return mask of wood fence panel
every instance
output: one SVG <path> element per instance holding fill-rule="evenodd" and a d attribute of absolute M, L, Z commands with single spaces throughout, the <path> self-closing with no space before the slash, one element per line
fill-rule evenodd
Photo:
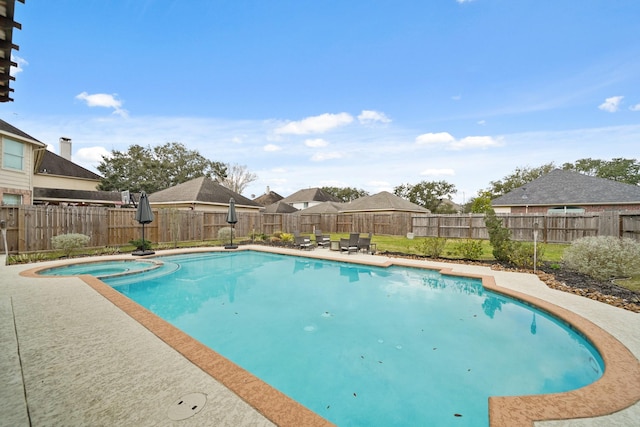
<path fill-rule="evenodd" d="M 620 218 L 618 212 L 605 211 L 607 212 L 601 212 L 599 216 L 600 218 L 598 229 L 598 235 L 615 236 L 620 236 Z"/>
<path fill-rule="evenodd" d="M 19 249 L 18 244 L 19 240 L 20 220 L 22 216 L 20 213 L 20 207 L 16 206 L 3 206 L 0 210 L 0 220 L 4 221 L 6 229 L 6 248 L 3 240 L 2 247 L 3 251 L 10 253 L 16 253 Z"/>
<path fill-rule="evenodd" d="M 539 237 L 541 241 L 557 243 L 568 243 L 580 237 L 598 235 L 599 214 L 587 214 L 544 215 L 536 214 L 501 214 L 497 216 L 502 219 L 504 227 L 511 230 L 513 240 L 526 241 L 532 241 L 534 228 L 536 224 L 541 235 Z M 413 217 L 413 231 L 415 236 L 422 237 L 465 238 L 482 239 L 489 239 L 488 233 L 484 221 L 484 215 L 478 214 L 471 215 L 422 215 Z"/>
<path fill-rule="evenodd" d="M 108 217 L 108 237 L 109 245 L 117 246 L 122 245 L 126 245 L 129 241 L 139 239 L 141 238 L 141 226 L 135 219 L 136 209 L 110 209 Z M 146 231 L 147 227 L 145 225 L 145 239 L 150 240 L 147 236 Z"/>
<path fill-rule="evenodd" d="M 353 232 L 352 221 L 352 215 L 346 214 L 337 214 L 336 221 L 336 233 L 349 233 Z"/>
<path fill-rule="evenodd" d="M 619 223 L 620 225 L 620 233 L 621 237 L 630 238 L 640 242 L 640 213 L 636 214 L 630 213 L 620 213 Z"/>
<path fill-rule="evenodd" d="M 263 216 L 262 228 L 261 232 L 267 235 L 273 234 L 277 232 L 284 231 L 283 228 L 282 214 L 276 214 L 264 213 Z"/>

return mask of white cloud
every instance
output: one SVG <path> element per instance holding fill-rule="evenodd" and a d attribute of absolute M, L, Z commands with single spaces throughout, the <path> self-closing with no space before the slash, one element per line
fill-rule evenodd
<path fill-rule="evenodd" d="M 448 168 L 444 168 L 442 169 L 427 169 L 421 172 L 420 175 L 427 176 L 454 176 L 456 172 L 452 169 Z"/>
<path fill-rule="evenodd" d="M 10 69 L 10 74 L 11 76 L 15 76 L 21 72 L 23 71 L 23 66 L 28 65 L 28 62 L 24 59 L 18 56 L 12 54 L 11 56 L 11 60 L 17 64 L 17 67 L 11 66 Z"/>
<path fill-rule="evenodd" d="M 294 134 L 298 135 L 316 133 L 323 133 L 338 127 L 353 123 L 353 117 L 347 113 L 334 114 L 326 113 L 321 115 L 309 117 L 299 121 L 290 122 L 274 130 L 276 134 Z"/>
<path fill-rule="evenodd" d="M 101 93 L 95 94 L 89 94 L 85 91 L 75 96 L 75 98 L 85 102 L 87 106 L 92 107 L 114 108 L 113 114 L 119 115 L 123 117 L 128 117 L 128 112 L 122 108 L 122 101 L 116 98 L 118 94 L 105 94 Z"/>
<path fill-rule="evenodd" d="M 451 148 L 455 150 L 459 150 L 469 148 L 478 148 L 485 149 L 491 147 L 497 147 L 503 145 L 501 141 L 490 136 L 469 136 L 456 141 L 451 144 Z"/>
<path fill-rule="evenodd" d="M 376 111 L 370 110 L 363 110 L 359 116 L 358 114 L 358 119 L 361 124 L 368 124 L 377 122 L 384 123 L 388 123 L 392 121 L 384 113 Z"/>
<path fill-rule="evenodd" d="M 111 152 L 105 148 L 100 146 L 91 147 L 81 148 L 76 151 L 75 158 L 79 163 L 86 164 L 97 164 L 103 161 L 103 156 L 107 158 L 111 156 Z"/>
<path fill-rule="evenodd" d="M 630 110 L 633 111 L 640 111 L 640 103 L 629 107 Z"/>
<path fill-rule="evenodd" d="M 452 96 L 451 99 L 455 101 L 457 101 L 461 100 L 462 96 L 460 95 L 454 95 L 456 96 Z"/>
<path fill-rule="evenodd" d="M 421 145 L 444 145 L 446 148 L 454 150 L 460 150 L 468 148 L 484 148 L 495 147 L 503 145 L 501 140 L 488 136 L 470 136 L 457 140 L 452 135 L 447 132 L 441 132 L 439 133 L 426 133 L 416 137 L 416 144 Z"/>
<path fill-rule="evenodd" d="M 264 151 L 269 152 L 274 152 L 282 150 L 282 147 L 278 146 L 274 144 L 268 144 L 263 147 Z"/>
<path fill-rule="evenodd" d="M 314 154 L 311 158 L 312 161 L 322 161 L 341 158 L 343 157 L 343 154 L 338 152 L 329 152 L 325 153 L 318 153 Z"/>
<path fill-rule="evenodd" d="M 305 146 L 313 148 L 319 148 L 328 146 L 329 144 L 326 140 L 322 139 L 308 139 L 304 141 Z"/>
<path fill-rule="evenodd" d="M 615 112 L 619 110 L 620 104 L 624 96 L 613 96 L 615 97 L 606 98 L 605 102 L 598 106 L 598 108 L 604 111 L 611 112 L 611 113 Z"/>
<path fill-rule="evenodd" d="M 486 124 L 486 120 L 480 120 L 476 123 L 479 125 L 484 125 Z"/>
<path fill-rule="evenodd" d="M 427 133 L 420 135 L 416 138 L 416 143 L 420 145 L 427 145 L 436 144 L 451 143 L 455 142 L 455 138 L 447 132 L 441 132 L 437 133 Z"/>
<path fill-rule="evenodd" d="M 476 1 L 474 0 L 456 0 L 457 3 L 461 4 L 465 3 L 469 3 L 473 1 Z"/>

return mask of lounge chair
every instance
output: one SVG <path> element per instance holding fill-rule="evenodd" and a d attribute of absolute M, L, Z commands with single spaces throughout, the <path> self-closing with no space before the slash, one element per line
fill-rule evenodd
<path fill-rule="evenodd" d="M 315 238 L 317 246 L 326 247 L 330 245 L 330 236 L 328 235 L 323 235 L 321 231 L 322 230 L 316 229 L 315 232 Z"/>
<path fill-rule="evenodd" d="M 310 238 L 303 236 L 298 235 L 294 237 L 294 245 L 299 248 L 305 250 L 309 250 L 313 249 L 313 244 L 310 239 Z"/>
<path fill-rule="evenodd" d="M 351 233 L 349 239 L 340 239 L 340 248 L 341 252 L 346 251 L 350 254 L 352 252 L 358 252 L 359 233 Z"/>

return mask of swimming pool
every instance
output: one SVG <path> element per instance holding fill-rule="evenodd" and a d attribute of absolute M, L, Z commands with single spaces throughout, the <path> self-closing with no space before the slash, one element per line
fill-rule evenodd
<path fill-rule="evenodd" d="M 103 280 L 116 289 L 337 425 L 446 425 L 487 426 L 487 396 L 532 394 L 566 391 L 589 384 L 602 375 L 603 364 L 599 355 L 586 340 L 562 323 L 519 302 L 485 290 L 478 279 L 445 276 L 433 271 L 398 267 L 382 268 L 246 251 L 162 257 L 165 266 L 152 271 L 148 281 L 137 275 Z"/>

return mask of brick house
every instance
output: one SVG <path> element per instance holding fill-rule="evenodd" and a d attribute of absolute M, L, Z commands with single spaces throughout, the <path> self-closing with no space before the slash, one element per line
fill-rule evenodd
<path fill-rule="evenodd" d="M 540 177 L 493 200 L 492 205 L 496 213 L 536 213 L 540 214 L 567 213 L 591 213 L 609 211 L 640 211 L 640 186 L 633 185 L 559 169 L 555 169 L 549 173 Z"/>

